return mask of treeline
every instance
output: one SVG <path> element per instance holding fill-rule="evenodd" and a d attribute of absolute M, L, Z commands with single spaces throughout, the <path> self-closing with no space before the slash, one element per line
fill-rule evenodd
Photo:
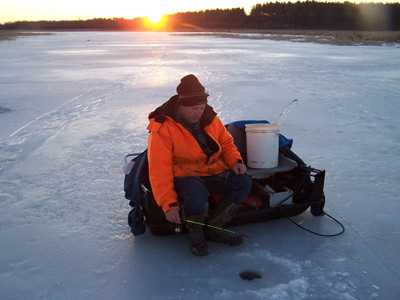
<path fill-rule="evenodd" d="M 22 21 L 0 25 L 0 29 L 23 30 L 150 30 L 180 31 L 195 30 L 250 29 L 309 29 L 332 30 L 400 30 L 400 3 L 363 3 L 357 4 L 349 2 L 318 2 L 314 1 L 298 2 L 277 2 L 254 5 L 248 16 L 242 8 L 220 9 L 180 13 L 165 16 L 163 22 L 157 26 L 148 22 L 146 18 L 126 19 L 122 18 L 67 21 Z"/>
<path fill-rule="evenodd" d="M 340 30 L 400 30 L 400 3 L 385 4 L 379 3 L 366 3 L 356 4 L 348 2 L 341 3 L 306 1 L 307 2 L 285 3 L 279 2 L 264 4 L 258 4 L 251 10 L 251 16 L 254 22 L 264 28 L 275 29 L 317 29 Z"/>
<path fill-rule="evenodd" d="M 47 30 L 51 31 L 56 30 L 91 30 L 98 31 L 105 30 L 103 31 L 112 30 L 147 30 L 145 19 L 143 18 L 128 19 L 120 18 L 107 19 L 103 18 L 98 18 L 94 19 L 87 20 L 61 21 L 20 21 L 11 23 L 7 23 L 0 26 L 0 29 L 9 30 Z"/>

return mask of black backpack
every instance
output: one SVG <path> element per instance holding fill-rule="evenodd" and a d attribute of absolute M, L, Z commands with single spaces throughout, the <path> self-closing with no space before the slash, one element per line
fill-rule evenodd
<path fill-rule="evenodd" d="M 132 168 L 126 172 L 124 183 L 125 198 L 129 200 L 129 205 L 134 208 L 129 212 L 128 217 L 128 223 L 131 228 L 132 234 L 136 236 L 145 233 L 146 228 L 144 222 L 144 216 L 143 211 L 145 195 L 145 186 L 151 186 L 148 177 L 148 168 L 147 149 L 141 153 L 127 154 L 124 159 L 134 156 L 134 158 L 127 164 Z"/>

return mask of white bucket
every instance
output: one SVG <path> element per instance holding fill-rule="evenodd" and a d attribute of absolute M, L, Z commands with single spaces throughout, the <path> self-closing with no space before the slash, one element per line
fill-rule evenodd
<path fill-rule="evenodd" d="M 278 166 L 279 160 L 279 125 L 268 124 L 260 123 L 255 123 L 253 124 L 246 124 L 246 136 L 247 158 L 247 163 L 248 167 L 253 168 L 273 168 Z"/>

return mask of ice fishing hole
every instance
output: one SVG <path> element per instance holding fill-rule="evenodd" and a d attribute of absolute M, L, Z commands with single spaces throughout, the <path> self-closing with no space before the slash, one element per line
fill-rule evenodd
<path fill-rule="evenodd" d="M 10 109 L 9 109 L 5 107 L 0 106 L 0 113 L 3 113 L 10 112 Z"/>
<path fill-rule="evenodd" d="M 259 279 L 263 277 L 262 276 L 259 272 L 251 270 L 240 271 L 239 276 L 244 280 L 251 281 L 255 279 Z"/>

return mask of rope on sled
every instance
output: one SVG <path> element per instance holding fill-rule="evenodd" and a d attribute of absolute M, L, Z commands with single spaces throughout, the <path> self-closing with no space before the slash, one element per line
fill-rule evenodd
<path fill-rule="evenodd" d="M 333 237 L 338 236 L 344 233 L 345 232 L 345 228 L 343 224 L 339 221 L 324 211 L 323 211 L 321 215 L 325 215 L 330 218 L 338 224 L 340 225 L 341 229 L 341 231 L 337 233 L 331 234 L 324 234 L 316 232 L 306 228 L 303 226 L 297 223 L 289 216 L 282 210 L 288 219 L 294 224 L 298 227 L 312 234 L 323 237 Z"/>
<path fill-rule="evenodd" d="M 322 210 L 320 216 L 325 215 L 330 218 L 337 223 L 341 227 L 341 231 L 337 233 L 331 234 L 324 234 L 308 229 L 294 221 L 286 212 L 285 210 L 281 208 L 284 202 L 285 202 L 289 199 L 294 196 L 294 194 L 298 192 L 299 188 L 295 191 L 294 191 L 281 201 L 280 202 L 277 207 L 278 208 L 282 211 L 285 216 L 294 224 L 298 227 L 312 234 L 323 237 L 333 237 L 338 236 L 344 233 L 345 232 L 345 228 L 343 224 L 335 218 L 324 211 Z M 305 178 L 303 178 L 304 182 Z M 299 187 L 301 186 L 300 184 Z"/>

